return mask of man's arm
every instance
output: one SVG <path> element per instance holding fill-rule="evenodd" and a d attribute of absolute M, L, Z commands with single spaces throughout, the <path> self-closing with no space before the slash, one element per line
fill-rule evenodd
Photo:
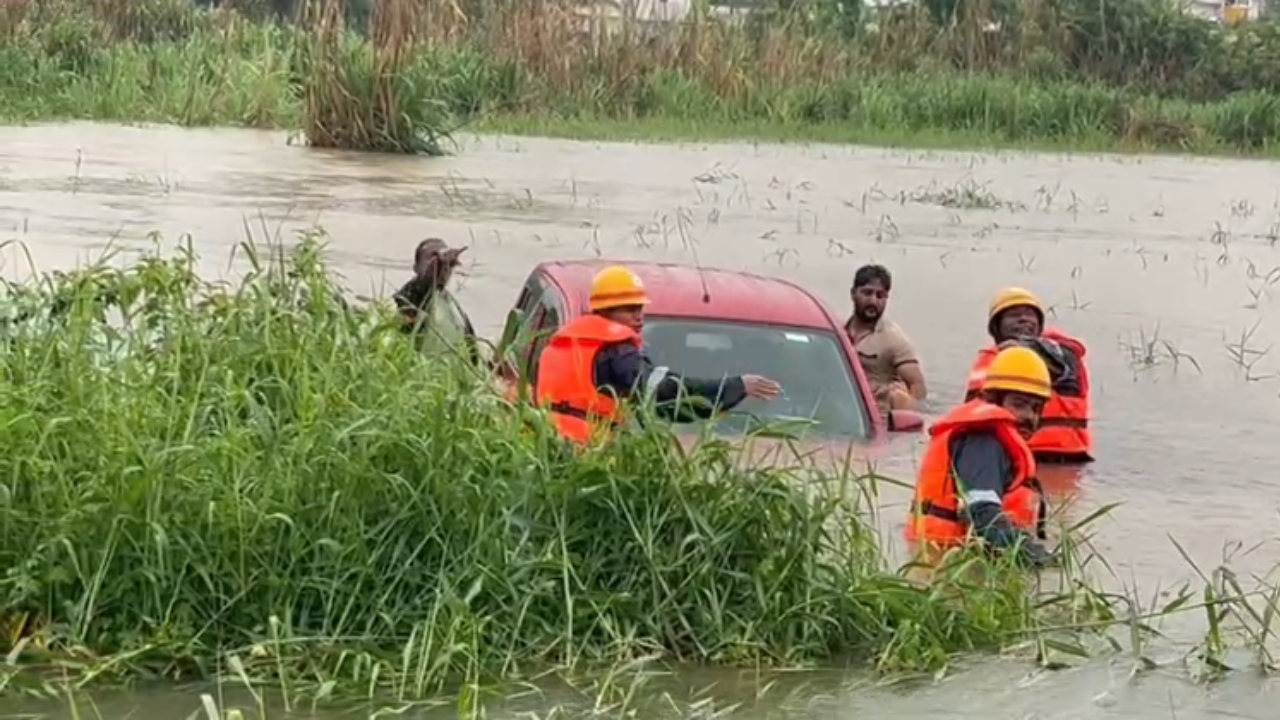
<path fill-rule="evenodd" d="M 1053 391 L 1059 395 L 1069 397 L 1079 397 L 1083 394 L 1079 377 L 1079 360 L 1074 353 L 1060 343 L 1041 337 L 1031 342 L 1031 346 L 1045 361 L 1050 372 Z"/>
<path fill-rule="evenodd" d="M 1053 389 L 1060 395 L 1070 397 L 1081 397 L 1083 393 L 1080 378 L 1080 359 L 1070 349 L 1058 343 L 1057 347 L 1060 349 L 1065 370 L 1062 376 L 1055 384 Z"/>
<path fill-rule="evenodd" d="M 1030 537 L 1015 527 L 1003 512 L 1003 499 L 1008 481 L 1012 474 L 1012 463 L 1004 448 L 994 434 L 988 431 L 962 434 L 951 441 L 951 455 L 954 475 L 957 481 L 957 495 L 975 533 L 990 545 L 1002 548 L 1015 544 L 1020 538 L 1030 542 Z"/>
<path fill-rule="evenodd" d="M 896 375 L 905 383 L 910 394 L 918 401 L 924 400 L 927 395 L 927 389 L 921 363 L 913 343 L 907 335 L 899 329 L 896 329 L 889 347 Z"/>
<path fill-rule="evenodd" d="M 602 349 L 597 357 L 594 370 L 596 387 L 603 391 L 611 391 L 624 398 L 631 397 L 635 391 L 650 395 L 655 401 L 655 410 L 659 415 L 675 422 L 690 422 L 713 417 L 717 412 L 731 409 L 747 398 L 744 381 L 739 377 L 726 378 L 722 381 L 686 378 L 666 367 L 655 367 L 639 349 L 629 344 L 619 344 Z"/>
<path fill-rule="evenodd" d="M 747 399 L 746 384 L 741 376 L 726 377 L 722 379 L 696 378 L 687 378 L 666 367 L 656 367 L 651 370 L 645 385 L 652 388 L 656 411 L 663 416 L 675 422 L 692 422 L 713 418 L 717 413 L 733 409 Z"/>

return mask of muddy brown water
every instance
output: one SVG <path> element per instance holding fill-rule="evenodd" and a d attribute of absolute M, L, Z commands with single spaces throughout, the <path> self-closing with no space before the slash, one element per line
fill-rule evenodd
<path fill-rule="evenodd" d="M 331 235 L 333 261 L 354 293 L 383 294 L 402 281 L 416 242 L 430 234 L 472 246 L 459 293 L 483 333 L 494 334 L 533 264 L 546 259 L 602 256 L 692 262 L 755 271 L 800 281 L 844 315 L 852 272 L 864 261 L 884 262 L 895 274 L 889 313 L 915 339 L 924 360 L 935 412 L 959 399 L 968 365 L 984 338 L 985 307 L 992 292 L 1005 284 L 1027 285 L 1053 306 L 1054 321 L 1089 343 L 1097 463 L 1081 477 L 1059 481 L 1072 498 L 1069 518 L 1116 501 L 1122 504 L 1100 524 L 1096 543 L 1115 569 L 1111 584 L 1135 587 L 1146 601 L 1194 575 L 1169 540 L 1174 537 L 1207 570 L 1229 557 L 1237 572 L 1263 574 L 1280 560 L 1276 545 L 1280 407 L 1280 352 L 1268 352 L 1280 331 L 1280 165 L 1260 161 L 933 152 L 731 144 L 649 146 L 488 137 L 464 139 L 455 157 L 433 160 L 312 151 L 289 145 L 281 132 L 201 131 L 78 124 L 0 129 L 0 240 L 20 240 L 41 271 L 85 262 L 107 247 L 148 249 L 150 231 L 161 231 L 169 244 L 190 232 L 208 273 L 226 274 L 231 250 L 247 233 L 290 242 L 295 231 L 319 223 Z M 753 683 L 736 673 L 678 679 L 675 685 L 719 684 L 722 703 L 745 702 L 740 717 L 904 717 L 1079 718 L 1274 717 L 1278 694 L 1269 683 L 1242 672 L 1210 690 L 1190 684 L 1176 659 L 1203 627 L 1198 616 L 1168 622 L 1174 638 L 1155 655 L 1170 667 L 1129 680 L 1130 659 L 1101 660 L 1066 672 L 1038 673 L 1023 660 L 982 660 L 938 685 L 908 692 L 870 687 L 856 675 L 807 681 L 756 699 Z M 151 692 L 101 698 L 102 717 L 185 717 L 199 706 L 193 692 Z M 921 450 L 919 438 L 900 437 L 882 471 L 908 477 Z M 904 496 L 890 492 L 883 501 L 885 537 L 899 535 Z M 3 255 L 6 276 L 27 275 L 27 257 L 11 246 Z"/>

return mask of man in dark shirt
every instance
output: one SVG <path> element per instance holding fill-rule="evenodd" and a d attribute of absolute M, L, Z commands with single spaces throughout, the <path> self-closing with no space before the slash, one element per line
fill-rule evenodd
<path fill-rule="evenodd" d="M 1000 551 L 1018 546 L 1020 559 L 1035 565 L 1046 565 L 1053 557 L 1035 538 L 1043 538 L 1044 506 L 1036 476 L 1036 462 L 1027 441 L 1036 431 L 1043 408 L 1050 395 L 1050 377 L 1044 361 L 1036 352 L 1020 346 L 1001 351 L 991 363 L 979 396 L 958 407 L 930 428 L 930 442 L 920 466 L 915 502 L 907 526 L 907 539 L 949 545 L 962 542 L 970 529 L 990 547 Z"/>
<path fill-rule="evenodd" d="M 997 293 L 989 309 L 988 332 L 995 344 L 980 351 L 968 379 L 966 399 L 972 399 L 980 394 L 985 365 L 1002 349 L 1019 346 L 1028 348 L 1039 354 L 1046 364 L 1051 377 L 1053 396 L 1045 408 L 1038 434 L 1029 441 L 1040 463 L 1077 465 L 1091 461 L 1091 435 L 1088 429 L 1089 411 L 1089 382 L 1085 362 L 1086 348 L 1081 341 L 1056 329 L 1045 327 L 1045 312 L 1038 298 L 1025 288 L 1010 287 Z"/>
<path fill-rule="evenodd" d="M 677 422 L 691 422 L 712 417 L 716 412 L 731 409 L 749 398 L 772 399 L 780 392 L 780 385 L 775 381 L 756 375 L 744 375 L 720 379 L 688 378 L 668 367 L 655 365 L 642 348 L 629 343 L 619 343 L 603 347 L 593 362 L 593 378 L 597 389 L 615 392 L 620 397 L 629 397 L 635 389 L 642 389 L 653 401 L 656 413 Z M 597 300 L 595 312 L 612 321 L 630 328 L 639 336 L 643 332 L 644 304 L 604 307 Z"/>
<path fill-rule="evenodd" d="M 562 432 L 581 441 L 589 434 L 584 424 L 585 417 L 611 413 L 612 398 L 652 400 L 656 413 L 678 423 L 712 418 L 717 412 L 733 408 L 748 398 L 773 399 L 781 390 L 777 382 L 754 374 L 718 379 L 687 378 L 670 368 L 654 365 L 642 348 L 641 337 L 644 321 L 644 309 L 649 301 L 640 279 L 624 267 L 614 266 L 604 269 L 594 278 L 589 304 L 590 314 L 578 317 L 556 332 L 541 353 L 535 387 L 538 403 L 550 406 Z M 617 422 L 617 415 L 601 419 Z"/>

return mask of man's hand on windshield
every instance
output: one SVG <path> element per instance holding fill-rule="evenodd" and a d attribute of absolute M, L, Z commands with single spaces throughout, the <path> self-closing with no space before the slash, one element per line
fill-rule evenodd
<path fill-rule="evenodd" d="M 770 379 L 756 375 L 743 375 L 742 380 L 744 384 L 747 396 L 753 398 L 767 400 L 771 400 L 778 396 L 781 390 L 780 384 Z"/>

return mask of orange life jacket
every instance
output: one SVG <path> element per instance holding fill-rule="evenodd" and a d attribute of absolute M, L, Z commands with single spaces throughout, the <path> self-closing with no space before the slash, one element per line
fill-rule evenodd
<path fill-rule="evenodd" d="M 612 395 L 599 392 L 595 387 L 593 372 L 595 358 L 604 346 L 621 343 L 631 343 L 640 348 L 640 337 L 632 329 L 591 313 L 575 319 L 563 327 L 551 337 L 540 355 L 534 390 L 535 403 L 548 408 L 559 431 L 570 440 L 585 444 L 599 428 L 616 426 L 621 423 L 619 403 Z"/>
<path fill-rule="evenodd" d="M 1041 498 L 1035 478 L 1036 463 L 1028 444 L 1017 431 L 1017 419 L 1005 409 L 981 400 L 973 400 L 962 405 L 931 426 L 929 443 L 919 470 L 912 509 L 906 524 L 906 538 L 908 542 L 928 542 L 946 546 L 963 543 L 968 533 L 968 525 L 959 509 L 960 499 L 950 453 L 950 442 L 955 435 L 984 430 L 992 430 L 1010 458 L 1014 477 L 1002 496 L 1002 510 L 1016 527 L 1040 534 L 1042 517 Z"/>
<path fill-rule="evenodd" d="M 1089 425 L 1090 410 L 1088 373 L 1084 359 L 1086 349 L 1082 342 L 1050 327 L 1043 332 L 1043 337 L 1058 343 L 1067 351 L 1075 355 L 1081 393 L 1080 397 L 1066 397 L 1053 392 L 1049 401 L 1045 404 L 1039 427 L 1029 443 L 1036 455 L 1077 456 L 1090 459 L 1092 447 Z M 998 352 L 998 347 L 992 346 L 980 350 L 968 377 L 967 393 L 971 394 L 980 391 L 987 374 L 987 368 Z"/>

